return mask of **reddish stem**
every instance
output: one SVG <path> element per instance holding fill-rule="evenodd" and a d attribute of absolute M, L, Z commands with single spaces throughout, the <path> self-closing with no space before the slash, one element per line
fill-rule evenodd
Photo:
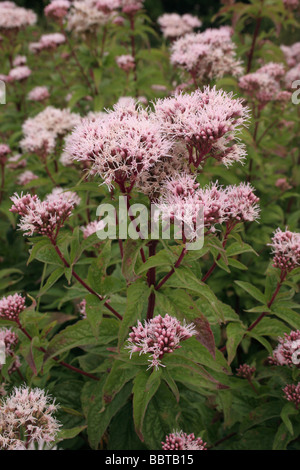
<path fill-rule="evenodd" d="M 100 301 L 104 300 L 102 296 L 96 292 L 82 280 L 78 274 L 72 269 L 72 274 L 75 279 L 89 292 L 93 295 L 95 295 Z M 67 268 L 71 268 L 69 264 L 64 257 L 56 243 L 50 236 L 49 238 L 50 240 L 60 258 L 64 264 Z M 104 306 L 114 314 L 118 319 L 122 320 L 122 316 L 114 309 L 108 304 L 107 300 L 104 304 Z"/>
<path fill-rule="evenodd" d="M 99 381 L 99 378 L 82 370 L 71 365 L 63 361 L 60 361 L 57 357 L 53 357 L 54 360 L 61 365 L 75 372 L 88 377 L 94 380 Z M 32 338 L 25 328 L 22 327 L 19 320 L 17 320 L 17 324 L 19 328 L 27 337 L 32 342 Z M 37 349 L 44 353 L 48 352 L 42 347 L 38 347 Z"/>
<path fill-rule="evenodd" d="M 159 283 L 156 287 L 155 289 L 156 291 L 160 289 L 175 272 L 175 269 L 179 267 L 186 253 L 187 252 L 186 247 L 184 247 L 175 265 L 170 271 Z"/>

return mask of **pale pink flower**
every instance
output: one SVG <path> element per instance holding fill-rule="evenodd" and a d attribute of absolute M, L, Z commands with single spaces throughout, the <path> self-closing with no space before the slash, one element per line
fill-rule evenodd
<path fill-rule="evenodd" d="M 286 399 L 291 402 L 295 404 L 297 410 L 300 404 L 300 383 L 299 381 L 297 385 L 293 384 L 287 384 L 283 390 Z"/>
<path fill-rule="evenodd" d="M 52 50 L 65 43 L 66 41 L 64 34 L 58 33 L 52 33 L 50 34 L 42 35 L 38 43 L 31 43 L 29 46 L 30 51 L 33 52 L 39 52 L 43 50 Z"/>
<path fill-rule="evenodd" d="M 298 9 L 299 5 L 299 0 L 283 0 L 283 3 L 285 7 L 289 10 L 294 10 Z"/>
<path fill-rule="evenodd" d="M 34 25 L 37 21 L 37 15 L 31 10 L 19 7 L 13 2 L 0 2 L 0 29 L 2 32 L 14 30 L 17 31 L 28 26 Z"/>
<path fill-rule="evenodd" d="M 254 188 L 248 183 L 241 183 L 237 186 L 228 186 L 225 191 L 226 192 L 225 201 L 225 213 L 227 213 L 229 219 L 234 220 L 238 222 L 244 222 L 257 220 L 259 217 L 260 209 L 258 205 L 259 199 L 254 193 Z"/>
<path fill-rule="evenodd" d="M 10 198 L 14 202 L 10 210 L 13 213 L 19 214 L 21 218 L 18 226 L 20 230 L 25 231 L 24 235 L 31 236 L 36 233 L 36 234 L 45 235 L 51 238 L 56 238 L 60 229 L 71 215 L 74 208 L 80 203 L 80 198 L 74 193 L 69 191 L 63 192 L 62 188 L 55 188 L 52 193 L 48 195 L 44 201 L 42 201 L 36 196 L 32 196 L 29 194 L 20 197 L 16 194 Z"/>
<path fill-rule="evenodd" d="M 23 186 L 30 183 L 35 180 L 39 178 L 39 177 L 29 170 L 28 170 L 19 175 L 17 179 L 17 184 Z"/>
<path fill-rule="evenodd" d="M 149 368 L 154 367 L 157 369 L 161 366 L 164 367 L 161 360 L 165 354 L 170 353 L 181 347 L 180 342 L 189 338 L 196 333 L 193 323 L 188 325 L 185 321 L 181 324 L 177 319 L 166 314 L 165 317 L 159 315 L 148 321 L 144 321 L 144 325 L 139 321 L 137 327 L 132 327 L 132 332 L 129 336 L 127 349 L 129 349 L 131 357 L 134 352 L 141 354 L 150 354 L 151 358 Z"/>
<path fill-rule="evenodd" d="M 0 165 L 4 165 L 6 163 L 7 157 L 11 152 L 11 151 L 10 147 L 6 144 L 0 144 Z"/>
<path fill-rule="evenodd" d="M 100 220 L 101 221 L 95 221 L 91 222 L 86 226 L 82 226 L 81 229 L 83 233 L 83 238 L 85 239 L 87 238 L 98 231 L 98 230 L 102 230 L 105 226 L 104 222 Z"/>
<path fill-rule="evenodd" d="M 28 100 L 40 102 L 45 100 L 49 98 L 50 96 L 50 94 L 48 88 L 43 86 L 39 86 L 41 87 L 36 87 L 29 92 L 28 96 Z"/>
<path fill-rule="evenodd" d="M 22 56 L 18 55 L 18 57 L 17 55 L 13 61 L 13 67 L 16 67 L 26 65 L 27 61 L 27 60 L 26 56 Z"/>
<path fill-rule="evenodd" d="M 238 377 L 241 377 L 250 380 L 256 371 L 256 369 L 255 367 L 251 367 L 247 364 L 242 364 L 236 369 L 236 373 Z"/>
<path fill-rule="evenodd" d="M 282 191 L 287 191 L 293 187 L 288 183 L 288 182 L 286 178 L 278 178 L 275 183 L 275 186 L 281 190 Z"/>
<path fill-rule="evenodd" d="M 295 367 L 300 368 L 300 330 L 292 331 L 291 330 L 290 334 L 284 333 L 284 336 L 278 338 L 279 343 L 273 352 L 273 356 L 269 358 L 270 363 L 276 365 L 286 365 L 290 367 L 297 366 Z M 297 351 L 299 351 L 299 353 L 297 356 Z"/>
<path fill-rule="evenodd" d="M 102 10 L 97 7 L 98 0 L 76 0 L 73 1 L 69 12 L 67 18 L 68 24 L 67 29 L 77 34 L 83 34 L 92 32 L 96 32 L 99 28 L 104 26 L 111 21 L 114 17 L 114 12 L 106 10 L 107 11 Z"/>
<path fill-rule="evenodd" d="M 11 321 L 18 321 L 19 316 L 22 311 L 25 310 L 25 299 L 20 295 L 16 293 L 17 294 L 6 296 L 8 297 L 3 297 L 0 301 L 0 317 Z"/>
<path fill-rule="evenodd" d="M 123 12 L 130 15 L 134 14 L 141 9 L 142 9 L 144 0 L 121 0 L 121 4 L 122 10 Z"/>
<path fill-rule="evenodd" d="M 253 73 L 247 74 L 240 78 L 239 83 L 239 87 L 245 92 L 252 98 L 257 100 L 261 103 L 261 107 L 265 106 L 269 102 L 275 100 L 277 95 L 281 91 L 280 87 L 280 83 L 270 76 L 269 74 L 257 71 Z"/>
<path fill-rule="evenodd" d="M 290 46 L 282 45 L 280 47 L 285 57 L 285 59 L 287 63 L 290 67 L 293 67 L 300 63 L 300 42 L 296 42 Z"/>
<path fill-rule="evenodd" d="M 199 89 L 190 94 L 180 93 L 168 98 L 157 100 L 155 104 L 155 116 L 160 123 L 162 131 L 174 139 L 184 140 L 189 153 L 189 163 L 197 167 L 201 164 L 210 156 L 229 166 L 236 161 L 241 162 L 244 158 L 246 153 L 244 145 L 239 142 L 238 134 L 248 121 L 249 109 L 244 106 L 241 99 L 234 99 L 232 93 L 226 93 L 222 90 L 214 88 L 205 87 L 203 91 Z"/>
<path fill-rule="evenodd" d="M 117 57 L 116 58 L 116 62 L 119 68 L 123 70 L 127 73 L 134 69 L 135 67 L 135 60 L 133 56 L 131 55 L 122 55 Z"/>
<path fill-rule="evenodd" d="M 294 87 L 292 86 L 295 81 L 300 80 L 300 63 L 296 65 L 287 72 L 284 79 L 284 82 L 287 88 L 290 90 Z"/>
<path fill-rule="evenodd" d="M 176 66 L 190 73 L 192 77 L 196 78 L 202 82 L 210 80 L 214 78 L 220 78 L 228 74 L 235 76 L 241 75 L 243 71 L 242 64 L 236 57 L 235 49 L 236 47 L 231 38 L 232 32 L 230 28 L 226 27 L 222 27 L 218 29 L 208 29 L 202 33 L 193 33 L 187 34 L 181 38 L 177 39 L 171 46 L 171 63 Z"/>
<path fill-rule="evenodd" d="M 27 164 L 27 161 L 23 157 L 21 154 L 16 154 L 10 157 L 9 156 L 7 167 L 14 170 L 14 169 L 25 168 Z"/>
<path fill-rule="evenodd" d="M 96 2 L 96 6 L 99 10 L 104 12 L 105 13 L 109 13 L 121 7 L 122 0 L 97 0 Z"/>
<path fill-rule="evenodd" d="M 202 23 L 197 17 L 187 14 L 181 16 L 176 13 L 166 13 L 159 17 L 157 21 L 162 31 L 164 37 L 169 38 L 175 38 L 180 37 L 184 35 L 193 31 L 193 29 L 201 27 Z"/>
<path fill-rule="evenodd" d="M 163 156 L 167 156 L 172 144 L 162 135 L 159 123 L 150 120 L 146 111 L 136 108 L 134 102 L 132 107 L 123 107 L 120 103 L 105 119 L 101 117 L 93 121 L 85 120 L 76 128 L 66 141 L 65 151 L 76 160 L 91 163 L 91 172 L 100 176 L 109 187 L 114 181 L 121 185 L 129 181 L 133 184 L 138 174 L 148 169 Z"/>
<path fill-rule="evenodd" d="M 206 446 L 206 442 L 203 441 L 202 438 L 195 438 L 195 435 L 193 433 L 188 435 L 182 431 L 174 431 L 170 434 L 166 436 L 165 441 L 166 442 L 162 442 L 162 450 L 170 450 L 174 451 L 179 450 L 207 450 Z"/>
<path fill-rule="evenodd" d="M 26 66 L 21 66 L 11 69 L 8 76 L 11 81 L 22 81 L 27 79 L 31 74 L 32 73 L 30 69 Z"/>
<path fill-rule="evenodd" d="M 282 231 L 279 227 L 274 233 L 272 241 L 269 245 L 272 249 L 273 259 L 273 266 L 287 272 L 291 271 L 295 268 L 300 265 L 300 233 L 292 232 L 288 230 Z"/>
<path fill-rule="evenodd" d="M 52 0 L 50 4 L 45 7 L 44 11 L 45 15 L 51 17 L 55 19 L 61 19 L 65 17 L 71 5 L 71 3 L 67 0 Z"/>
<path fill-rule="evenodd" d="M 0 439 L 0 448 L 10 450 L 16 449 L 20 450 L 25 447 L 27 442 L 32 443 L 42 441 L 49 443 L 54 441 L 60 429 L 61 425 L 53 416 L 59 407 L 54 403 L 56 402 L 42 390 L 38 388 L 31 389 L 25 385 L 19 388 L 15 387 L 9 396 L 5 397 L 0 403 L 0 426 L 1 430 Z"/>

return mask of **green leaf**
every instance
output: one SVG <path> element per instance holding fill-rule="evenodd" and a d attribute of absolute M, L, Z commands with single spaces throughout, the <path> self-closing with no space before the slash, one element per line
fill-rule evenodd
<path fill-rule="evenodd" d="M 60 279 L 64 273 L 65 269 L 63 267 L 59 267 L 53 271 L 47 280 L 47 281 L 38 295 L 38 297 L 42 296 L 43 295 Z"/>
<path fill-rule="evenodd" d="M 237 322 L 233 323 L 229 323 L 226 328 L 227 339 L 226 346 L 227 351 L 228 355 L 228 364 L 232 364 L 231 363 L 235 357 L 236 351 L 245 334 L 246 330 L 246 328 L 240 323 L 235 323 Z"/>
<path fill-rule="evenodd" d="M 257 300 L 263 304 L 265 304 L 267 303 L 267 299 L 266 299 L 264 294 L 261 291 L 251 284 L 247 282 L 241 281 L 235 281 L 236 284 L 248 293 Z"/>
<path fill-rule="evenodd" d="M 139 280 L 129 286 L 127 290 L 127 298 L 126 309 L 120 326 L 118 338 L 118 345 L 120 349 L 128 335 L 129 329 L 130 327 L 135 325 L 138 322 L 136 321 L 141 319 L 141 315 L 144 307 L 147 303 L 150 292 L 148 285 L 142 280 Z"/>
<path fill-rule="evenodd" d="M 149 403 L 157 391 L 160 385 L 161 381 L 161 369 L 153 370 L 150 377 L 148 371 L 141 371 L 136 377 L 134 381 L 133 392 L 133 412 L 135 427 L 137 433 L 141 441 L 145 441 L 142 433 L 143 424 L 146 411 Z"/>
<path fill-rule="evenodd" d="M 103 403 L 106 404 L 112 402 L 116 394 L 124 387 L 126 383 L 133 379 L 138 373 L 140 371 L 140 367 L 132 364 L 124 363 L 123 361 L 115 360 L 113 365 L 108 375 L 103 388 Z"/>
<path fill-rule="evenodd" d="M 128 283 L 131 283 L 138 279 L 139 276 L 135 273 L 135 266 L 138 257 L 145 241 L 142 244 L 140 240 L 128 239 L 124 245 L 124 249 L 122 265 L 122 271 L 123 275 Z"/>

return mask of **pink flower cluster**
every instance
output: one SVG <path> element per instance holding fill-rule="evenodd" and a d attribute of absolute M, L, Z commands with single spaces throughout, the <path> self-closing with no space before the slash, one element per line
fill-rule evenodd
<path fill-rule="evenodd" d="M 287 9 L 293 11 L 291 10 L 295 10 L 298 9 L 299 5 L 299 0 L 283 0 L 284 5 Z"/>
<path fill-rule="evenodd" d="M 164 133 L 171 138 L 184 141 L 189 153 L 189 163 L 197 167 L 202 164 L 210 155 L 227 166 L 235 162 L 241 162 L 244 158 L 246 153 L 244 145 L 238 142 L 237 135 L 247 123 L 249 118 L 249 109 L 244 106 L 241 99 L 234 99 L 232 93 L 226 93 L 222 90 L 214 88 L 205 87 L 203 91 L 199 89 L 190 94 L 180 93 L 172 97 L 157 100 L 155 104 L 155 117 L 158 121 Z"/>
<path fill-rule="evenodd" d="M 67 16 L 67 23 L 68 21 L 67 29 L 78 35 L 97 31 L 101 27 L 112 21 L 116 13 L 115 8 L 111 9 L 110 5 L 119 5 L 119 1 L 111 0 L 102 1 L 96 0 L 74 0 Z"/>
<path fill-rule="evenodd" d="M 286 365 L 290 367 L 296 366 L 296 367 L 300 368 L 300 329 L 295 331 L 291 331 L 289 335 L 285 333 L 283 337 L 278 337 L 279 344 L 273 352 L 273 356 L 269 358 L 271 364 L 278 365 Z"/>
<path fill-rule="evenodd" d="M 14 321 L 18 321 L 19 316 L 21 312 L 25 310 L 25 299 L 20 295 L 16 293 L 17 294 L 6 296 L 8 297 L 3 297 L 0 301 L 0 318 L 3 318 L 7 320 Z"/>
<path fill-rule="evenodd" d="M 0 144 L 0 165 L 4 165 L 6 163 L 7 157 L 11 152 L 11 151 L 10 147 L 6 144 Z"/>
<path fill-rule="evenodd" d="M 17 180 L 17 184 L 21 186 L 24 186 L 28 184 L 37 179 L 39 177 L 29 170 L 27 170 L 18 176 Z"/>
<path fill-rule="evenodd" d="M 22 81 L 27 79 L 31 74 L 32 73 L 30 69 L 26 66 L 20 66 L 12 69 L 10 71 L 8 75 L 8 81 L 13 81 L 11 82 L 18 81 Z"/>
<path fill-rule="evenodd" d="M 26 152 L 35 152 L 43 156 L 43 155 L 51 153 L 55 148 L 56 140 L 59 136 L 63 136 L 78 124 L 81 120 L 80 115 L 73 113 L 71 113 L 69 109 L 60 109 L 49 106 L 34 117 L 26 120 L 22 127 L 24 138 L 20 143 L 21 148 Z"/>
<path fill-rule="evenodd" d="M 67 191 L 64 192 L 61 188 L 55 188 L 52 193 L 48 195 L 44 201 L 42 201 L 35 195 L 33 196 L 29 194 L 19 196 L 16 194 L 11 198 L 13 205 L 10 210 L 12 212 L 17 214 L 21 217 L 19 225 L 19 229 L 25 232 L 24 235 L 31 236 L 34 234 L 46 235 L 52 239 L 56 238 L 60 229 L 71 215 L 74 208 L 80 203 L 80 199 L 75 192 Z"/>
<path fill-rule="evenodd" d="M 53 415 L 57 411 L 58 407 L 52 399 L 42 390 L 38 388 L 31 389 L 25 386 L 19 387 L 15 387 L 10 395 L 4 398 L 0 403 L 0 449 L 5 450 L 26 450 L 28 444 L 42 442 L 49 443 L 54 441 L 60 429 L 61 425 Z"/>
<path fill-rule="evenodd" d="M 131 107 L 119 105 L 114 107 L 114 111 L 108 113 L 106 118 L 101 117 L 93 120 L 84 120 L 66 140 L 65 152 L 75 160 L 90 163 L 91 173 L 99 175 L 109 187 L 114 181 L 121 185 L 128 181 L 133 185 L 138 174 L 148 169 L 158 161 L 162 156 L 166 156 L 170 150 L 172 143 L 162 134 L 159 123 L 151 119 L 146 111 L 141 108 L 136 109 L 134 101 Z"/>
<path fill-rule="evenodd" d="M 65 38 L 64 34 L 58 33 L 50 33 L 52 34 L 47 34 L 42 36 L 38 42 L 30 43 L 29 46 L 29 50 L 32 52 L 37 53 L 42 51 L 43 50 L 53 50 L 55 49 L 66 42 L 66 38 Z"/>
<path fill-rule="evenodd" d="M 210 80 L 216 78 L 220 78 L 225 75 L 240 76 L 243 72 L 242 64 L 236 57 L 235 49 L 236 47 L 231 38 L 232 32 L 231 28 L 224 26 L 218 29 L 208 29 L 202 33 L 193 33 L 187 34 L 181 38 L 177 39 L 171 46 L 171 63 L 176 66 L 190 73 L 193 78 L 205 83 Z"/>
<path fill-rule="evenodd" d="M 204 226 L 210 229 L 210 231 L 215 231 L 215 225 L 225 222 L 235 223 L 258 220 L 259 214 L 258 198 L 254 194 L 254 190 L 250 184 L 242 183 L 237 186 L 230 186 L 223 188 L 216 183 L 211 184 L 203 188 L 198 187 L 199 185 L 195 183 L 195 177 L 188 175 L 179 175 L 166 182 L 165 189 L 158 201 L 157 206 L 163 214 L 162 218 L 178 223 L 180 227 L 184 224 L 185 230 L 189 229 L 189 237 L 192 239 L 197 236 L 197 217 L 203 217 Z"/>
<path fill-rule="evenodd" d="M 102 230 L 104 227 L 105 226 L 103 221 L 99 220 L 101 221 L 95 221 L 91 222 L 86 226 L 81 227 L 81 229 L 83 233 L 83 238 L 86 239 L 90 236 L 95 233 L 99 230 Z"/>
<path fill-rule="evenodd" d="M 289 101 L 291 96 L 290 93 L 281 89 L 281 80 L 285 75 L 285 69 L 283 64 L 270 62 L 253 73 L 247 74 L 240 78 L 239 83 L 240 88 L 245 92 L 253 99 L 256 99 L 259 103 L 261 109 L 270 101 Z"/>
<path fill-rule="evenodd" d="M 116 62 L 119 68 L 123 70 L 127 73 L 134 69 L 135 67 L 135 60 L 133 56 L 131 55 L 122 55 L 117 57 L 116 58 Z"/>
<path fill-rule="evenodd" d="M 287 63 L 290 67 L 293 67 L 300 63 L 300 42 L 296 42 L 290 46 L 282 45 L 280 47 L 285 57 L 285 59 Z"/>
<path fill-rule="evenodd" d="M 289 90 L 293 88 L 293 83 L 297 80 L 299 80 L 300 74 L 300 63 L 299 63 L 296 65 L 287 72 L 284 78 L 284 82 L 286 86 Z"/>
<path fill-rule="evenodd" d="M 250 380 L 256 371 L 256 367 L 252 367 L 247 364 L 243 364 L 239 366 L 236 371 L 237 375 L 237 376 Z"/>
<path fill-rule="evenodd" d="M 26 65 L 27 61 L 27 60 L 26 56 L 22 56 L 18 55 L 18 57 L 17 55 L 13 61 L 13 67 L 17 67 L 19 66 Z"/>
<path fill-rule="evenodd" d="M 46 6 L 44 10 L 46 16 L 47 16 L 51 17 L 55 19 L 59 19 L 59 20 L 65 17 L 71 5 L 71 3 L 67 0 L 52 0 L 51 3 Z"/>
<path fill-rule="evenodd" d="M 273 266 L 287 272 L 291 271 L 295 268 L 300 265 L 300 233 L 292 232 L 288 230 L 282 231 L 279 227 L 274 233 L 274 235 L 272 239 L 272 243 L 268 245 L 272 247 L 273 259 Z"/>
<path fill-rule="evenodd" d="M 5 1 L 0 3 L 0 31 L 4 32 L 9 31 L 15 30 L 17 31 L 28 26 L 31 26 L 35 24 L 37 20 L 36 14 L 31 10 L 19 7 L 13 2 L 9 1 Z"/>
<path fill-rule="evenodd" d="M 293 384 L 287 384 L 283 391 L 287 400 L 295 404 L 297 410 L 300 404 L 300 381 L 297 385 Z"/>
<path fill-rule="evenodd" d="M 21 366 L 21 364 L 18 356 L 16 356 L 14 351 L 17 345 L 18 341 L 18 336 L 11 329 L 3 328 L 1 329 L 0 330 L 0 341 L 4 342 L 5 347 L 5 351 L 6 357 L 13 357 L 13 361 L 9 368 L 8 373 L 10 374 L 12 373 Z M 0 363 L 0 373 L 1 371 L 2 366 Z"/>
<path fill-rule="evenodd" d="M 157 21 L 160 27 L 165 38 L 177 38 L 183 36 L 188 33 L 192 33 L 193 29 L 201 27 L 202 23 L 198 18 L 189 14 L 180 15 L 176 13 L 172 13 L 170 14 L 166 13 L 159 17 Z"/>
<path fill-rule="evenodd" d="M 176 349 L 180 348 L 180 342 L 189 338 L 195 334 L 195 328 L 193 324 L 186 324 L 184 320 L 182 325 L 177 319 L 166 314 L 165 317 L 159 315 L 148 321 L 144 321 L 144 325 L 139 321 L 137 327 L 132 327 L 132 332 L 129 336 L 127 349 L 130 349 L 130 358 L 135 351 L 141 354 L 150 354 L 151 356 L 149 368 L 155 367 L 157 369 L 164 366 L 161 362 L 161 360 L 166 353 L 171 353 Z"/>
<path fill-rule="evenodd" d="M 29 92 L 28 96 L 28 100 L 33 101 L 40 102 L 44 101 L 50 97 L 50 94 L 48 88 L 44 86 L 38 86 L 40 87 L 36 87 Z"/>
<path fill-rule="evenodd" d="M 188 435 L 182 431 L 174 431 L 174 432 L 166 436 L 165 441 L 166 442 L 162 442 L 162 449 L 165 450 L 207 450 L 206 446 L 206 442 L 203 441 L 202 438 L 195 438 L 195 435 L 193 433 Z"/>

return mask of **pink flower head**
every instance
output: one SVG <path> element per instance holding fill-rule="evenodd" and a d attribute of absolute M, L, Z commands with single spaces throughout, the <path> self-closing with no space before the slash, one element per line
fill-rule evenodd
<path fill-rule="evenodd" d="M 44 11 L 46 16 L 53 17 L 51 18 L 57 19 L 61 19 L 65 17 L 71 5 L 71 3 L 67 0 L 52 0 L 50 4 L 45 7 Z"/>
<path fill-rule="evenodd" d="M 226 188 L 225 205 L 225 213 L 227 213 L 229 219 L 239 222 L 253 221 L 258 219 L 259 215 L 260 209 L 258 205 L 259 199 L 254 193 L 254 188 L 248 183 L 241 183 L 237 186 L 229 186 Z"/>
<path fill-rule="evenodd" d="M 28 100 L 32 101 L 41 102 L 49 98 L 50 96 L 49 91 L 47 87 L 42 86 L 40 87 L 36 87 L 29 92 L 28 96 Z"/>
<path fill-rule="evenodd" d="M 37 196 L 32 196 L 29 194 L 20 197 L 16 194 L 11 198 L 13 205 L 10 210 L 11 212 L 19 214 L 21 218 L 18 228 L 26 233 L 23 234 L 31 237 L 34 233 L 42 235 L 45 235 L 51 238 L 56 238 L 60 229 L 71 215 L 74 208 L 80 203 L 80 198 L 74 193 L 69 191 L 63 192 L 62 188 L 55 188 L 52 193 L 48 195 L 44 201 L 40 201 Z"/>
<path fill-rule="evenodd" d="M 287 191 L 293 187 L 288 183 L 288 182 L 286 178 L 280 178 L 276 180 L 275 185 L 278 188 L 282 191 Z"/>
<path fill-rule="evenodd" d="M 19 175 L 17 180 L 17 184 L 23 186 L 30 183 L 35 180 L 39 177 L 32 172 L 28 170 Z"/>
<path fill-rule="evenodd" d="M 114 182 L 122 184 L 129 180 L 133 185 L 138 174 L 148 169 L 163 156 L 167 156 L 172 144 L 162 134 L 159 123 L 150 120 L 146 112 L 140 109 L 136 110 L 134 103 L 132 107 L 117 106 L 105 119 L 101 117 L 93 120 L 84 120 L 67 139 L 65 151 L 75 160 L 89 162 L 91 166 L 91 173 L 99 175 L 109 187 Z"/>
<path fill-rule="evenodd" d="M 25 310 L 25 299 L 20 295 L 16 293 L 17 294 L 6 296 L 8 297 L 3 297 L 0 301 L 0 318 L 3 318 L 12 321 L 18 321 L 19 316 L 22 311 Z"/>
<path fill-rule="evenodd" d="M 157 21 L 163 33 L 163 36 L 167 38 L 175 38 L 180 37 L 188 33 L 192 33 L 193 29 L 201 27 L 202 23 L 198 18 L 189 14 L 186 14 L 182 16 L 176 13 L 172 13 L 170 14 L 166 13 L 159 17 Z"/>
<path fill-rule="evenodd" d="M 11 81 L 22 81 L 27 79 L 31 74 L 32 73 L 30 69 L 26 66 L 21 66 L 11 69 L 8 76 Z"/>
<path fill-rule="evenodd" d="M 85 227 L 81 227 L 81 229 L 83 232 L 83 238 L 85 239 L 87 238 L 98 231 L 98 230 L 102 230 L 105 226 L 104 222 L 100 220 L 101 221 L 94 221 L 90 223 L 86 226 Z"/>
<path fill-rule="evenodd" d="M 139 321 L 137 327 L 132 327 L 132 332 L 129 336 L 127 349 L 129 349 L 131 357 L 134 352 L 141 354 L 150 354 L 152 358 L 149 360 L 150 364 L 149 368 L 154 367 L 157 369 L 164 366 L 161 362 L 161 360 L 166 353 L 171 353 L 176 349 L 180 348 L 180 342 L 189 338 L 195 334 L 195 328 L 193 324 L 188 324 L 184 321 L 182 325 L 177 319 L 166 314 L 165 317 L 159 315 L 148 321 L 144 321 L 144 325 Z"/>
<path fill-rule="evenodd" d="M 53 442 L 56 438 L 61 425 L 53 415 L 57 411 L 58 407 L 52 399 L 42 390 L 38 388 L 31 389 L 25 385 L 19 388 L 15 387 L 10 395 L 4 398 L 0 403 L 0 419 L 1 425 L 0 444 L 0 448 L 9 450 L 20 449 L 26 449 L 26 443 L 37 443 L 42 440 L 46 443 Z M 20 428 L 24 431 L 24 438 L 21 437 Z"/>
<path fill-rule="evenodd" d="M 300 383 L 299 381 L 297 385 L 293 384 L 288 384 L 284 387 L 283 391 L 287 400 L 295 404 L 295 405 L 298 410 L 298 406 L 300 405 Z"/>
<path fill-rule="evenodd" d="M 284 79 L 284 82 L 286 86 L 288 89 L 292 89 L 293 87 L 293 83 L 297 80 L 299 80 L 300 74 L 300 63 L 296 65 L 288 71 Z"/>
<path fill-rule="evenodd" d="M 299 0 L 283 0 L 284 5 L 288 10 L 292 11 L 298 9 L 299 5 Z"/>
<path fill-rule="evenodd" d="M 296 42 L 290 46 L 281 45 L 280 47 L 285 57 L 285 59 L 287 63 L 290 67 L 293 67 L 300 63 L 300 42 Z"/>
<path fill-rule="evenodd" d="M 121 7 L 122 0 L 97 0 L 96 5 L 98 9 L 99 10 L 105 13 L 110 13 L 116 10 Z"/>
<path fill-rule="evenodd" d="M 0 3 L 0 31 L 4 32 L 9 31 L 13 31 L 18 32 L 22 28 L 34 25 L 37 20 L 37 15 L 31 10 L 26 9 L 18 6 L 13 2 L 6 1 Z"/>
<path fill-rule="evenodd" d="M 283 337 L 278 338 L 279 343 L 273 352 L 273 356 L 269 358 L 271 364 L 278 365 L 286 365 L 290 367 L 297 366 L 295 367 L 300 368 L 300 329 L 295 331 L 291 331 L 289 335 L 285 333 Z"/>
<path fill-rule="evenodd" d="M 0 144 L 0 164 L 3 165 L 5 164 L 7 159 L 7 155 L 11 153 L 11 151 L 10 147 L 6 144 Z"/>
<path fill-rule="evenodd" d="M 32 43 L 28 46 L 32 53 L 33 52 L 39 52 L 43 50 L 53 50 L 57 48 L 59 46 L 65 43 L 66 39 L 64 35 L 65 34 L 57 33 L 52 33 L 50 34 L 42 35 L 38 43 Z"/>
<path fill-rule="evenodd" d="M 13 169 L 17 169 L 26 167 L 27 162 L 26 161 L 21 154 L 17 154 L 10 157 L 9 156 L 8 163 L 8 168 Z"/>
<path fill-rule="evenodd" d="M 14 372 L 19 368 L 21 364 L 18 356 L 15 355 L 15 349 L 17 345 L 18 341 L 18 336 L 10 329 L 4 328 L 0 329 L 0 342 L 4 343 L 5 347 L 5 351 L 6 357 L 14 357 L 13 361 L 10 365 L 8 372 L 10 374 Z M 2 367 L 0 363 L 0 372 Z"/>
<path fill-rule="evenodd" d="M 135 60 L 133 56 L 129 55 L 122 55 L 117 57 L 116 58 L 116 62 L 119 68 L 123 70 L 127 73 L 134 69 L 135 67 Z"/>
<path fill-rule="evenodd" d="M 27 60 L 26 56 L 22 56 L 18 55 L 18 57 L 17 55 L 13 61 L 13 67 L 16 67 L 26 65 L 27 61 Z"/>
<path fill-rule="evenodd" d="M 182 431 L 174 431 L 174 432 L 166 436 L 165 442 L 162 442 L 162 449 L 165 450 L 207 450 L 206 446 L 206 442 L 203 441 L 202 438 L 195 438 L 195 435 L 193 433 L 188 435 Z"/>
<path fill-rule="evenodd" d="M 250 380 L 255 372 L 256 372 L 256 368 L 255 367 L 251 367 L 247 364 L 243 364 L 238 367 L 236 371 L 237 375 L 237 376 Z"/>
<path fill-rule="evenodd" d="M 231 39 L 232 32 L 230 28 L 226 27 L 222 27 L 218 29 L 208 29 L 204 32 L 195 34 L 193 33 L 187 34 L 174 42 L 171 47 L 171 63 L 176 66 L 190 73 L 193 78 L 205 82 L 214 78 L 220 78 L 227 74 L 238 76 L 243 73 L 241 62 L 236 58 L 235 45 Z"/>
<path fill-rule="evenodd" d="M 249 109 L 242 104 L 242 100 L 233 98 L 232 92 L 228 94 L 221 90 L 214 88 L 205 87 L 203 91 L 199 89 L 190 94 L 180 93 L 171 97 L 157 100 L 155 104 L 155 116 L 159 122 L 163 131 L 171 138 L 185 141 L 189 154 L 189 163 L 197 167 L 210 156 L 222 162 L 226 165 L 230 165 L 236 161 L 242 161 L 246 153 L 244 145 L 238 142 L 237 134 L 248 121 Z"/>
<path fill-rule="evenodd" d="M 300 233 L 292 232 L 288 230 L 282 231 L 279 227 L 274 233 L 274 235 L 272 239 L 272 243 L 268 245 L 272 247 L 273 259 L 273 266 L 287 272 L 291 271 L 295 268 L 300 264 Z"/>
<path fill-rule="evenodd" d="M 121 4 L 122 10 L 123 12 L 130 15 L 134 14 L 141 9 L 142 9 L 144 0 L 121 0 Z"/>

